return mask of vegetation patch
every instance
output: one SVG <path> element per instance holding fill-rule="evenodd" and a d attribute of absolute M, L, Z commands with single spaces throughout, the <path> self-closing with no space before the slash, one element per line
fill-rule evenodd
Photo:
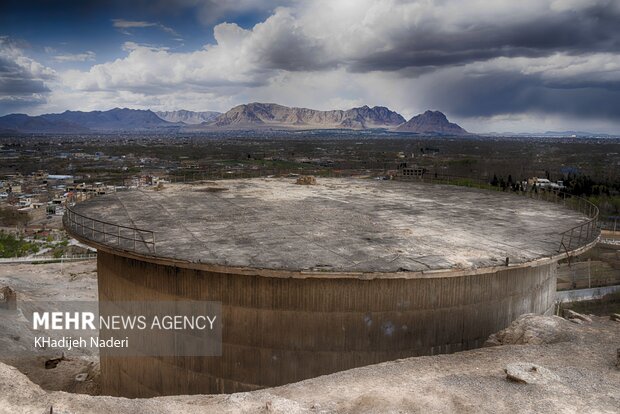
<path fill-rule="evenodd" d="M 20 257 L 39 252 L 39 245 L 36 243 L 26 241 L 22 238 L 9 233 L 0 232 L 0 257 L 3 258 Z"/>

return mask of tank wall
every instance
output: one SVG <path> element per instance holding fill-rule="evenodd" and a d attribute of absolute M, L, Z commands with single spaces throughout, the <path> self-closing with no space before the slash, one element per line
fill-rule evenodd
<path fill-rule="evenodd" d="M 125 358 L 108 356 L 101 350 L 102 390 L 105 394 L 138 397 L 174 394 L 229 393 L 279 385 L 351 368 L 404 357 L 448 353 L 481 346 L 489 335 L 504 328 L 523 313 L 546 313 L 554 306 L 556 263 L 531 268 L 511 269 L 488 274 L 440 278 L 362 280 L 358 279 L 278 278 L 218 273 L 167 266 L 101 252 L 98 256 L 99 297 L 101 301 L 182 300 L 186 299 L 222 301 L 223 325 L 223 355 L 219 357 L 157 357 Z"/>

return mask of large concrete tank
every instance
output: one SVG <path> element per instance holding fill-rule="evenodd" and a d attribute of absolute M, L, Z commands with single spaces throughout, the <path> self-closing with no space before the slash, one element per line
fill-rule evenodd
<path fill-rule="evenodd" d="M 301 186 L 284 179 L 256 179 L 169 186 L 160 191 L 145 189 L 104 196 L 77 205 L 65 218 L 65 226 L 74 237 L 98 249 L 99 301 L 205 300 L 222 302 L 222 357 L 118 357 L 101 350 L 102 389 L 105 394 L 141 397 L 170 394 L 227 393 L 279 385 L 355 367 L 411 356 L 453 352 L 481 346 L 489 334 L 504 328 L 523 313 L 551 313 L 555 300 L 557 259 L 586 250 L 598 237 L 594 225 L 584 226 L 579 236 L 560 247 L 561 232 L 588 222 L 588 217 L 560 205 L 502 193 L 452 186 L 350 179 L 322 179 L 318 185 Z"/>

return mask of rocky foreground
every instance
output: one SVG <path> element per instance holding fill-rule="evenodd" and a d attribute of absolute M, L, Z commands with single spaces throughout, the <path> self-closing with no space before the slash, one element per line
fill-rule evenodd
<path fill-rule="evenodd" d="M 620 409 L 620 370 L 617 366 L 617 350 L 620 346 L 620 322 L 601 317 L 590 317 L 591 321 L 573 318 L 572 322 L 561 318 L 524 315 L 509 328 L 489 338 L 489 347 L 455 354 L 405 359 L 351 370 L 266 390 L 228 395 L 173 396 L 148 399 L 131 399 L 44 391 L 15 368 L 0 363 L 0 413 L 49 413 L 52 406 L 54 413 L 318 413 L 554 413 L 618 413 Z"/>

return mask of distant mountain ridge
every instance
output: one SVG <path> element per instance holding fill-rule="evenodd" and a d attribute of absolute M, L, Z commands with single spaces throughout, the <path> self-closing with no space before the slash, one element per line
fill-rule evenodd
<path fill-rule="evenodd" d="M 10 114 L 0 118 L 0 131 L 26 133 L 86 133 L 91 131 L 87 128 L 67 121 L 49 120 L 41 116 L 31 116 L 24 114 Z"/>
<path fill-rule="evenodd" d="M 0 118 L 0 130 L 10 130 L 25 133 L 79 133 L 125 131 L 147 131 L 177 126 L 172 123 L 163 120 L 150 110 L 138 110 L 123 108 L 115 108 L 111 110 L 86 112 L 78 111 L 67 111 L 57 114 L 46 114 L 38 116 L 31 116 L 23 114 L 12 114 Z"/>
<path fill-rule="evenodd" d="M 160 112 L 122 108 L 116 108 L 106 111 L 66 111 L 62 113 L 33 116 L 22 114 L 13 114 L 0 117 L 0 133 L 57 133 L 61 134 L 82 133 L 147 132 L 156 133 L 193 132 L 225 130 L 296 129 L 345 129 L 360 130 L 377 128 L 391 131 L 435 135 L 465 135 L 469 133 L 456 124 L 449 122 L 444 114 L 438 111 L 427 111 L 406 121 L 401 115 L 385 107 L 379 106 L 370 107 L 366 105 L 346 110 L 332 110 L 324 111 L 305 108 L 289 107 L 272 103 L 260 103 L 256 102 L 237 106 L 224 113 L 210 111 L 198 112 L 184 110 Z"/>
<path fill-rule="evenodd" d="M 454 135 L 467 135 L 469 133 L 457 124 L 449 122 L 445 114 L 439 111 L 432 111 L 428 110 L 422 114 L 415 116 L 405 123 L 397 127 L 395 131 L 402 132 L 411 132 L 419 134 Z"/>
<path fill-rule="evenodd" d="M 209 122 L 213 120 L 218 116 L 221 115 L 221 112 L 211 111 L 205 111 L 199 112 L 184 110 L 178 110 L 174 111 L 158 111 L 154 112 L 158 117 L 166 121 L 174 123 L 178 123 L 180 122 L 191 125 L 200 124 L 205 122 Z"/>
<path fill-rule="evenodd" d="M 336 110 L 322 111 L 305 108 L 289 107 L 272 103 L 258 103 L 254 102 L 237 106 L 219 116 L 206 126 L 213 127 L 243 127 L 260 126 L 311 128 L 315 127 L 322 128 L 345 128 L 358 129 L 394 127 L 406 121 L 401 115 L 384 107 L 376 106 L 372 108 L 366 106 L 344 110 Z"/>
<path fill-rule="evenodd" d="M 66 111 L 60 114 L 50 114 L 42 115 L 41 117 L 51 121 L 69 122 L 78 125 L 97 131 L 120 130 L 144 130 L 153 128 L 170 126 L 170 123 L 161 119 L 153 112 L 149 110 L 138 110 L 123 108 L 116 108 L 106 111 L 93 111 L 89 112 L 75 111 Z"/>

